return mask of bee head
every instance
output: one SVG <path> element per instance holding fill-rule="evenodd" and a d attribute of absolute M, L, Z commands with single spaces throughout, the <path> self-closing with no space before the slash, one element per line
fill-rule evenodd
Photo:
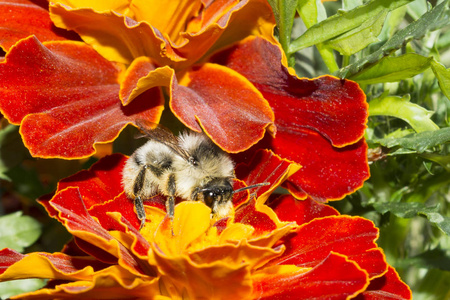
<path fill-rule="evenodd" d="M 214 210 L 217 204 L 221 203 L 226 202 L 231 198 L 233 190 L 231 183 L 229 178 L 214 178 L 202 187 L 199 192 L 200 192 L 199 198 L 202 198 L 205 204 L 212 208 Z"/>

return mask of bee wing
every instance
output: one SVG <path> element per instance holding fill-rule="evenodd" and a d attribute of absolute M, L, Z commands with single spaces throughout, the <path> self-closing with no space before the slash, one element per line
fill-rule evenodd
<path fill-rule="evenodd" d="M 170 130 L 166 129 L 160 125 L 143 120 L 139 120 L 136 122 L 145 137 L 154 140 L 171 148 L 174 152 L 187 161 L 189 160 L 190 155 L 186 150 L 179 146 L 179 140 Z"/>

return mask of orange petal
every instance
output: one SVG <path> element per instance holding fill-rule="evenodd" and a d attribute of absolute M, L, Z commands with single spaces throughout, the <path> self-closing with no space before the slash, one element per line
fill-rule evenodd
<path fill-rule="evenodd" d="M 160 295 L 159 279 L 144 280 L 136 279 L 129 284 L 125 284 L 114 274 L 100 274 L 91 281 L 79 281 L 56 285 L 54 289 L 46 288 L 14 297 L 11 299 L 59 299 L 63 298 L 76 299 L 99 299 L 99 297 L 107 299 L 117 299 L 144 298 L 148 297 L 157 300 L 170 300 L 170 298 Z"/>
<path fill-rule="evenodd" d="M 120 90 L 119 94 L 123 105 L 127 105 L 138 96 L 151 88 L 163 86 L 169 87 L 175 72 L 168 66 L 157 68 L 155 66 L 148 57 L 140 57 L 133 60 L 132 64 L 128 67 L 120 86 Z"/>
<path fill-rule="evenodd" d="M 161 256 L 161 253 L 155 248 L 155 257 L 158 263 L 158 267 L 162 274 L 162 280 L 167 288 L 172 298 L 177 299 L 187 298 L 192 299 L 211 299 L 211 295 L 218 295 L 222 299 L 247 299 L 252 290 L 250 273 L 247 264 L 242 264 L 237 268 L 233 268 L 220 261 L 212 264 L 195 264 L 185 257 L 171 257 Z"/>
<path fill-rule="evenodd" d="M 156 29 L 147 23 L 139 23 L 134 20 L 127 17 L 111 11 L 98 12 L 91 8 L 72 8 L 58 4 L 51 3 L 50 6 L 50 15 L 52 20 L 56 26 L 77 32 L 85 42 L 89 44 L 104 57 L 111 61 L 119 62 L 129 64 L 136 58 L 142 56 L 150 56 L 159 66 L 168 65 L 175 61 L 181 61 L 186 60 L 175 53 L 161 32 Z"/>
<path fill-rule="evenodd" d="M 188 127 L 193 130 L 200 131 L 202 127 L 206 134 L 218 145 L 227 152 L 238 152 L 249 148 L 263 137 L 267 127 L 272 132 L 274 118 L 273 113 L 268 104 L 259 91 L 244 77 L 228 68 L 208 63 L 190 70 L 180 81 L 180 85 L 175 81 L 172 86 L 170 106 L 175 115 Z"/>
<path fill-rule="evenodd" d="M 134 19 L 137 21 L 145 21 L 153 26 L 163 33 L 167 35 L 174 44 L 182 44 L 184 39 L 181 33 L 185 31 L 186 25 L 192 18 L 197 16 L 202 4 L 199 0 L 194 1 L 190 0 L 168 1 L 150 0 L 135 0 L 131 2 L 130 8 L 134 15 Z"/>
<path fill-rule="evenodd" d="M 211 53 L 219 49 L 230 45 L 251 35 L 258 36 L 262 36 L 268 40 L 276 43 L 273 33 L 275 22 L 271 8 L 267 1 L 263 0 L 249 0 L 241 1 L 226 0 L 222 1 L 215 1 L 211 3 L 206 7 L 199 18 L 190 23 L 187 32 L 184 36 L 189 42 L 176 50 L 183 56 L 189 58 L 194 62 L 206 54 Z"/>

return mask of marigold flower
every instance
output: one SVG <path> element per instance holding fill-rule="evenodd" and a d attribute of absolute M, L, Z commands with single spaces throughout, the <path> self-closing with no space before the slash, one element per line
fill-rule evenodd
<path fill-rule="evenodd" d="M 236 187 L 264 178 L 272 185 L 259 187 L 252 196 L 247 190 L 236 194 L 233 200 L 235 214 L 223 219 L 211 221 L 209 208 L 202 203 L 185 201 L 177 204 L 173 224 L 164 211 L 164 198 L 156 196 L 146 202 L 147 219 L 144 228 L 139 232 L 139 222 L 133 209 L 133 202 L 125 197 L 120 184 L 122 169 L 127 158 L 122 155 L 114 155 L 103 158 L 91 168 L 61 181 L 55 194 L 39 199 L 49 214 L 60 221 L 75 238 L 59 253 L 32 253 L 24 255 L 9 249 L 0 250 L 1 259 L 0 280 L 9 280 L 33 277 L 52 279 L 45 288 L 15 297 L 22 299 L 74 298 L 155 299 L 304 299 L 308 298 L 347 299 L 357 296 L 363 299 L 411 299 L 411 291 L 399 278 L 394 269 L 387 264 L 382 250 L 375 243 L 379 233 L 372 222 L 362 218 L 341 215 L 331 207 L 308 199 L 299 202 L 290 195 L 277 196 L 272 194 L 276 187 L 298 170 L 299 166 L 280 158 L 267 150 L 258 152 L 250 165 L 238 165 L 239 176 L 235 183 Z"/>
<path fill-rule="evenodd" d="M 124 127 L 142 120 L 158 123 L 164 106 L 163 88 L 171 98 L 168 105 L 176 117 L 187 127 L 195 131 L 203 131 L 221 148 L 230 153 L 246 152 L 234 158 L 238 161 L 249 158 L 260 148 L 268 149 L 303 166 L 285 185 L 298 198 L 312 197 L 320 201 L 339 199 L 359 188 L 369 176 L 366 154 L 367 146 L 363 139 L 368 114 L 364 94 L 356 83 L 328 76 L 311 79 L 300 79 L 288 68 L 281 49 L 272 34 L 275 23 L 270 7 L 266 0 L 224 1 L 119 1 L 53 1 L 39 5 L 27 0 L 7 1 L 0 1 L 0 44 L 7 54 L 0 64 L 0 111 L 10 123 L 18 125 L 25 144 L 33 156 L 44 157 L 78 158 L 92 155 L 95 151 L 94 144 L 110 142 L 116 138 Z"/>

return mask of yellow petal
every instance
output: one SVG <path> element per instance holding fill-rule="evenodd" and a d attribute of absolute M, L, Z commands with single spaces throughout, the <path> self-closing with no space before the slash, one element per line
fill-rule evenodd
<path fill-rule="evenodd" d="M 221 233 L 220 237 L 219 244 L 223 244 L 230 241 L 237 241 L 248 238 L 253 234 L 254 230 L 252 226 L 244 224 L 238 223 L 234 223 L 227 226 L 227 228 Z"/>
<path fill-rule="evenodd" d="M 98 0 L 94 1 L 90 0 L 62 0 L 58 1 L 53 1 L 73 8 L 91 8 L 94 10 L 101 12 L 107 12 L 114 11 L 118 13 L 125 14 L 129 9 L 129 0 L 110 0 L 104 1 Z"/>
<path fill-rule="evenodd" d="M 29 254 L 19 261 L 10 266 L 5 272 L 0 275 L 0 280 L 9 280 L 31 278 L 55 279 L 68 280 L 90 280 L 95 272 L 93 268 L 89 266 L 74 272 L 65 272 L 56 268 L 55 267 L 48 258 L 36 252 Z M 61 253 L 64 257 L 66 255 Z M 57 253 L 53 255 L 59 255 Z"/>
<path fill-rule="evenodd" d="M 142 56 L 149 56 L 160 66 L 173 64 L 173 62 L 186 60 L 175 53 L 162 34 L 147 23 L 143 22 L 139 23 L 125 16 L 115 12 L 99 12 L 89 8 L 73 8 L 57 4 L 49 3 L 51 21 L 58 27 L 77 32 L 86 43 L 90 45 L 105 58 L 109 60 L 126 64 L 130 64 L 136 58 Z"/>
<path fill-rule="evenodd" d="M 202 6 L 202 1 L 198 0 L 173 0 L 169 1 L 151 0 L 134 0 L 131 4 L 130 8 L 134 15 L 136 21 L 145 21 L 147 22 L 156 28 L 161 32 L 167 35 L 174 44 L 181 44 L 184 39 L 180 34 L 180 33 L 185 31 L 188 23 L 192 18 L 197 16 Z"/>
<path fill-rule="evenodd" d="M 188 246 L 192 242 L 206 232 L 210 226 L 210 219 L 211 209 L 201 202 L 185 201 L 177 205 L 175 209 L 173 224 L 168 217 L 161 224 L 155 234 L 154 242 L 161 251 L 167 255 L 176 255 L 182 253 Z"/>

